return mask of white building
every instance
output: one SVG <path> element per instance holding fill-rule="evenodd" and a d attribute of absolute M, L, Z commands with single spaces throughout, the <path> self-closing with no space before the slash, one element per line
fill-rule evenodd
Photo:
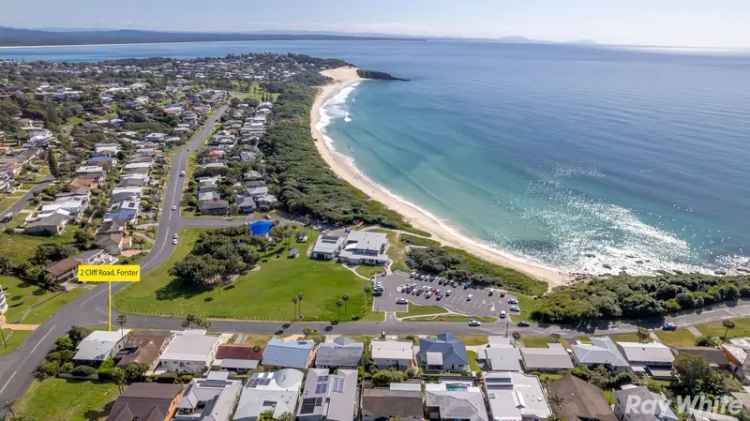
<path fill-rule="evenodd" d="M 233 419 L 237 421 L 250 421 L 257 420 L 260 415 L 265 412 L 272 412 L 272 419 L 278 419 L 288 413 L 294 418 L 304 375 L 302 371 L 294 369 L 283 369 L 273 372 L 262 372 L 253 374 L 244 386 Z"/>
<path fill-rule="evenodd" d="M 129 330 L 124 328 L 124 330 L 108 331 L 95 331 L 91 333 L 79 343 L 76 353 L 72 359 L 77 362 L 90 363 L 99 363 L 117 354 L 122 348 Z"/>
<path fill-rule="evenodd" d="M 547 401 L 538 377 L 516 372 L 491 372 L 485 374 L 485 392 L 488 400 L 491 420 L 500 421 L 526 421 L 547 419 L 552 417 L 552 412 Z"/>
<path fill-rule="evenodd" d="M 375 365 L 380 368 L 389 368 L 393 367 L 402 368 L 410 368 L 414 363 L 414 352 L 412 342 L 387 340 L 382 341 L 371 341 L 371 357 Z"/>
<path fill-rule="evenodd" d="M 158 370 L 163 371 L 201 373 L 210 368 L 215 358 L 217 349 L 221 342 L 219 337 L 206 335 L 206 330 L 187 330 L 176 332 L 172 340 L 166 348 L 159 360 Z"/>

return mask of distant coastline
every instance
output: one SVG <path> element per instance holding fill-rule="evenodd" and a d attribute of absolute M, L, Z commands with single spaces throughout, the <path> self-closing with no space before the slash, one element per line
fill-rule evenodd
<path fill-rule="evenodd" d="M 511 268 L 549 283 L 551 287 L 569 283 L 573 277 L 569 274 L 508 253 L 467 237 L 424 209 L 399 197 L 365 176 L 354 164 L 351 158 L 335 150 L 332 140 L 325 133 L 325 124 L 322 120 L 322 112 L 327 102 L 343 90 L 361 83 L 364 79 L 359 76 L 357 67 L 343 67 L 322 72 L 326 76 L 332 78 L 334 82 L 321 87 L 315 99 L 311 112 L 311 131 L 320 155 L 337 175 L 369 196 L 402 215 L 413 226 L 431 233 L 435 239 L 443 244 L 463 249 L 477 256 L 497 264 Z"/>

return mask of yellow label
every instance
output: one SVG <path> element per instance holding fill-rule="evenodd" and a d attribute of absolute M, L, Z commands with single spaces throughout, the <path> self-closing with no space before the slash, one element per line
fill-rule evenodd
<path fill-rule="evenodd" d="M 140 265 L 92 264 L 79 264 L 77 270 L 77 277 L 79 281 L 84 282 L 140 282 Z"/>

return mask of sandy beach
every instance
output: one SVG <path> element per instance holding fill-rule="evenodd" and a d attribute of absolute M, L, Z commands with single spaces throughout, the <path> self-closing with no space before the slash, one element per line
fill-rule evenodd
<path fill-rule="evenodd" d="M 477 256 L 497 264 L 515 269 L 531 276 L 548 282 L 551 287 L 566 284 L 571 280 L 571 275 L 510 254 L 469 238 L 428 212 L 411 203 L 407 202 L 371 180 L 359 171 L 353 163 L 351 158 L 333 150 L 320 127 L 321 109 L 327 101 L 343 89 L 362 80 L 354 67 L 342 67 L 321 72 L 335 81 L 321 87 L 313 105 L 311 116 L 311 131 L 319 153 L 338 176 L 356 187 L 372 198 L 384 204 L 401 215 L 414 227 L 431 233 L 434 239 L 443 244 L 463 249 Z"/>

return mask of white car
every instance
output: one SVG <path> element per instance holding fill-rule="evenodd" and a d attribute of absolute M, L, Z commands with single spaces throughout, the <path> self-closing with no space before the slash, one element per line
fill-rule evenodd
<path fill-rule="evenodd" d="M 178 240 L 177 239 L 173 239 L 172 242 L 173 245 L 177 245 L 178 244 Z"/>
<path fill-rule="evenodd" d="M 499 316 L 501 319 L 505 319 L 507 316 L 507 314 L 505 310 L 504 310 L 500 312 Z"/>
<path fill-rule="evenodd" d="M 481 322 L 477 320 L 473 319 L 467 324 L 471 327 L 477 327 L 481 326 Z"/>
<path fill-rule="evenodd" d="M 473 297 L 473 295 L 472 294 L 468 294 L 466 299 L 467 301 L 471 301 Z"/>
<path fill-rule="evenodd" d="M 408 303 L 407 299 L 406 299 L 402 297 L 397 300 L 397 304 L 402 305 L 404 305 Z"/>
<path fill-rule="evenodd" d="M 176 206 L 172 206 L 171 210 L 174 211 L 178 210 L 177 209 L 177 206 L 175 205 Z"/>

